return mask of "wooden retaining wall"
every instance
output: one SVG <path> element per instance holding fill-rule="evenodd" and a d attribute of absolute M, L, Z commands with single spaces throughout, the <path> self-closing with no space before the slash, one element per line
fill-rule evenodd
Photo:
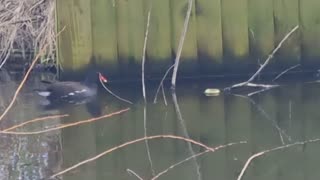
<path fill-rule="evenodd" d="M 300 25 L 299 30 L 288 40 L 277 54 L 273 64 L 283 67 L 298 64 L 316 66 L 320 61 L 320 0 L 199 0 L 194 0 L 188 31 L 181 56 L 182 62 L 179 72 L 192 74 L 197 72 L 209 74 L 222 74 L 227 69 L 245 71 L 250 67 L 256 68 L 258 59 L 263 60 L 290 30 L 296 25 Z M 146 68 L 147 74 L 163 74 L 172 63 L 177 51 L 178 44 L 188 6 L 188 0 L 67 0 L 57 0 L 56 6 L 57 18 L 57 31 L 67 27 L 58 38 L 58 58 L 65 70 L 79 70 L 85 67 L 93 56 L 97 59 L 99 65 L 110 74 L 119 74 L 140 75 L 144 39 L 147 20 L 147 14 L 152 1 L 152 8 L 147 50 L 147 61 Z"/>

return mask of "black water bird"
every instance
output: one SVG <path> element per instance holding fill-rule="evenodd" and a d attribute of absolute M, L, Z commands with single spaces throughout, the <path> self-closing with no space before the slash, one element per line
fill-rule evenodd
<path fill-rule="evenodd" d="M 47 101 L 47 102 L 43 104 L 48 106 L 52 105 L 56 105 L 60 103 L 77 104 L 82 104 L 88 102 L 97 95 L 97 88 L 99 81 L 104 82 L 102 83 L 107 83 L 107 78 L 106 78 L 99 72 L 89 72 L 86 78 L 83 82 L 68 81 L 64 81 L 50 82 L 44 81 L 44 83 L 49 84 L 45 89 L 35 89 L 36 92 L 41 96 L 46 97 Z"/>

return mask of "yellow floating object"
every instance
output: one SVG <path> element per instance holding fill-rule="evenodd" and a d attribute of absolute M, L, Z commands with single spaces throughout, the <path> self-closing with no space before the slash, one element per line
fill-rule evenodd
<path fill-rule="evenodd" d="M 204 92 L 205 95 L 208 96 L 218 96 L 220 94 L 220 90 L 218 89 L 213 89 L 215 88 L 211 89 L 206 89 Z"/>

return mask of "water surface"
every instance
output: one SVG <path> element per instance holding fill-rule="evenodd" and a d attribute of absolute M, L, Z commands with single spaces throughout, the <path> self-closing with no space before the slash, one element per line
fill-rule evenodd
<path fill-rule="evenodd" d="M 21 179 L 25 180 L 46 179 L 51 175 L 79 162 L 94 156 L 108 149 L 128 141 L 147 136 L 166 134 L 181 136 L 198 141 L 209 146 L 214 147 L 232 142 L 247 141 L 247 144 L 235 145 L 215 152 L 211 152 L 190 160 L 170 170 L 159 178 L 165 180 L 173 179 L 198 180 L 205 180 L 214 179 L 227 180 L 236 179 L 245 163 L 250 156 L 260 151 L 292 143 L 311 139 L 320 138 L 320 112 L 317 108 L 320 104 L 320 83 L 292 83 L 249 97 L 224 94 L 214 97 L 207 97 L 203 94 L 204 88 L 224 86 L 215 83 L 208 82 L 179 85 L 175 97 L 168 88 L 164 88 L 168 105 L 165 105 L 163 96 L 160 92 L 156 105 L 152 102 L 157 86 L 151 86 L 147 88 L 148 96 L 146 105 L 143 101 L 139 84 L 107 86 L 115 93 L 132 101 L 133 105 L 122 102 L 101 89 L 95 108 L 100 108 L 102 114 L 107 114 L 129 107 L 129 111 L 125 113 L 91 123 L 38 135 L 0 135 L 0 179 Z M 129 168 L 144 179 L 150 179 L 156 174 L 176 163 L 205 150 L 205 149 L 180 140 L 164 139 L 157 139 L 137 143 L 118 150 L 99 159 L 79 167 L 63 175 L 63 180 L 91 180 L 114 179 L 121 180 L 137 178 L 127 172 Z M 320 179 L 319 162 L 320 142 L 292 147 L 267 154 L 254 160 L 247 170 L 243 179 L 251 180 L 272 179 L 290 180 L 295 179 Z M 92 117 L 86 105 L 62 107 L 56 110 L 44 111 L 38 105 L 41 99 L 31 90 L 42 85 L 39 81 L 41 77 L 34 75 L 28 81 L 18 98 L 14 106 L 0 124 L 1 129 L 35 118 L 55 114 L 69 114 L 69 117 L 61 118 L 37 123 L 20 128 L 16 131 L 33 131 L 43 129 L 61 124 L 84 120 Z M 20 79 L 16 78 L 12 81 L 3 82 L 0 86 L 0 110 L 3 111 L 10 101 Z"/>

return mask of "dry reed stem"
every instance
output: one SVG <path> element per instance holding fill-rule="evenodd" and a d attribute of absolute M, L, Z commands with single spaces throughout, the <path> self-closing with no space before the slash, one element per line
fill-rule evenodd
<path fill-rule="evenodd" d="M 270 61 L 274 56 L 274 55 L 282 46 L 285 41 L 299 28 L 299 25 L 297 25 L 289 32 L 285 35 L 285 36 L 280 42 L 277 46 L 268 57 L 265 61 L 255 73 L 254 75 L 250 77 L 247 81 L 243 82 L 233 85 L 230 87 L 225 88 L 224 90 L 229 90 L 233 88 L 249 85 L 248 84 L 251 82 L 257 77 L 264 68 L 268 65 Z"/>
<path fill-rule="evenodd" d="M 188 3 L 188 10 L 185 19 L 183 31 L 182 31 L 178 47 L 177 55 L 176 55 L 174 68 L 172 78 L 171 85 L 171 89 L 173 89 L 174 90 L 176 86 L 176 80 L 177 74 L 180 58 L 184 43 L 185 38 L 188 28 L 189 21 L 192 9 L 193 0 L 189 0 Z"/>
<path fill-rule="evenodd" d="M 127 169 L 127 171 L 128 173 L 133 175 L 139 179 L 139 180 L 143 180 L 144 179 L 140 177 L 137 173 L 130 169 Z"/>
<path fill-rule="evenodd" d="M 281 146 L 266 150 L 259 152 L 253 155 L 247 160 L 238 177 L 237 180 L 241 180 L 241 179 L 243 176 L 250 163 L 252 162 L 252 160 L 265 154 L 270 152 L 283 149 L 298 145 L 303 145 L 307 143 L 312 143 L 320 141 L 320 139 L 312 139 L 314 140 L 309 140 L 300 142 L 296 142 L 294 143 Z"/>
<path fill-rule="evenodd" d="M 146 102 L 146 98 L 145 81 L 145 59 L 147 44 L 149 31 L 150 21 L 151 14 L 152 8 L 152 0 L 150 0 L 150 5 L 147 18 L 147 22 L 145 35 L 144 42 L 143 50 L 142 61 L 142 89 L 144 101 Z"/>
<path fill-rule="evenodd" d="M 68 114 L 65 114 L 61 115 L 55 115 L 43 117 L 37 118 L 30 120 L 27 121 L 11 127 L 7 128 L 1 131 L 5 132 L 15 129 L 19 127 L 21 127 L 30 123 L 33 123 L 46 120 L 51 119 L 60 118 L 69 116 Z"/>
<path fill-rule="evenodd" d="M 125 112 L 131 109 L 129 108 L 128 108 L 115 112 L 101 116 L 100 117 L 92 118 L 86 120 L 82 120 L 78 122 L 73 123 L 63 124 L 59 126 L 51 128 L 38 131 L 28 132 L 15 132 L 9 131 L 3 132 L 5 131 L 0 131 L 0 134 L 4 134 L 21 135 L 33 135 L 50 132 L 51 131 L 58 130 L 66 128 L 88 123 L 98 121 L 96 120 L 100 120 L 104 118 L 112 117 L 112 116 L 120 114 Z"/>
<path fill-rule="evenodd" d="M 80 162 L 53 175 L 49 178 L 54 178 L 61 175 L 66 173 L 80 166 L 90 162 L 98 159 L 103 156 L 108 154 L 116 150 L 120 149 L 129 145 L 137 143 L 142 141 L 154 139 L 166 138 L 180 140 L 192 143 L 192 144 L 197 145 L 206 149 L 207 150 L 214 152 L 215 150 L 215 148 L 213 148 L 201 143 L 194 140 L 179 136 L 171 135 L 156 135 L 154 136 L 144 137 L 130 141 L 124 143 L 109 149 L 93 157 Z"/>
<path fill-rule="evenodd" d="M 174 164 L 170 166 L 166 169 L 162 171 L 152 178 L 151 180 L 154 180 L 158 178 L 162 175 L 166 173 L 170 170 L 174 168 L 179 165 L 183 164 L 183 163 L 188 161 L 192 159 L 205 154 L 209 152 L 210 152 L 210 150 L 206 150 L 206 151 L 201 152 L 193 155 L 185 159 Z M 230 146 L 241 144 L 244 144 L 248 142 L 245 141 L 239 141 L 241 142 L 236 142 L 227 144 L 225 145 L 221 145 L 217 147 L 213 148 L 215 149 L 215 151 L 225 148 L 226 148 Z"/>
<path fill-rule="evenodd" d="M 10 103 L 6 109 L 5 110 L 0 117 L 0 122 L 3 118 L 9 111 L 13 105 L 18 95 L 26 81 L 29 76 L 31 72 L 33 67 L 34 67 L 38 60 L 41 56 L 46 50 L 46 48 L 48 45 L 49 44 L 44 44 L 44 45 L 40 50 L 39 52 L 34 59 L 31 64 L 22 80 L 14 94 L 14 95 Z M 65 27 L 61 30 L 61 31 L 57 33 L 56 37 L 57 37 L 64 31 Z"/>
<path fill-rule="evenodd" d="M 1 60 L 0 69 L 4 65 L 10 56 L 14 51 L 11 49 L 17 49 L 21 50 L 23 58 L 25 58 L 25 52 L 33 52 L 37 53 L 37 50 L 45 44 L 49 44 L 46 55 L 52 59 L 54 59 L 56 46 L 55 47 L 56 42 L 55 35 L 55 0 L 9 0 L 0 0 L 0 49 L 2 50 L 0 53 L 0 62 Z"/>

